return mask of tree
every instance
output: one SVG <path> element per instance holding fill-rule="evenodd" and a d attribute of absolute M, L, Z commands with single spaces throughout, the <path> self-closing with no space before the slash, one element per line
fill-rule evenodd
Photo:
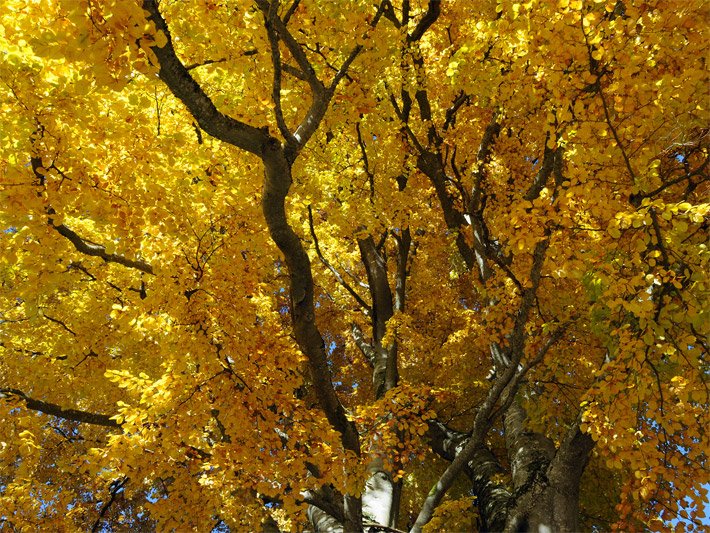
<path fill-rule="evenodd" d="M 166 0 L 6 0 L 0 8 L 1 151 L 0 428 L 0 521 L 13 530 L 330 530 L 350 531 L 662 529 L 678 519 L 686 529 L 703 529 L 708 480 L 708 143 L 707 3 L 699 0 L 515 2 L 195 0 L 189 3 Z"/>

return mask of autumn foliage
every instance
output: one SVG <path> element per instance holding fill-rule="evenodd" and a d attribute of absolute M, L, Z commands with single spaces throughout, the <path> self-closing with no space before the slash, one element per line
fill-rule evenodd
<path fill-rule="evenodd" d="M 710 9 L 704 0 L 441 1 L 435 0 L 3 0 L 0 14 L 0 529 L 23 531 L 196 530 L 473 530 L 703 530 L 708 493 L 708 271 L 710 104 L 707 45 Z"/>

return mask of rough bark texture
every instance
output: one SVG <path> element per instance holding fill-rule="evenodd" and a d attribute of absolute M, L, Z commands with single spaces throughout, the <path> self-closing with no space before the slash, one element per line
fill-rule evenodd
<path fill-rule="evenodd" d="M 504 531 L 514 532 L 519 531 L 554 531 L 569 532 L 578 531 L 579 482 L 594 444 L 590 436 L 581 434 L 576 425 L 557 450 L 549 463 L 533 461 L 527 464 L 529 477 L 516 492 L 515 502 L 509 513 Z M 543 450 L 527 436 L 528 442 L 521 447 L 520 452 L 527 457 L 539 457 Z M 547 448 L 549 443 L 544 443 L 542 447 Z"/>

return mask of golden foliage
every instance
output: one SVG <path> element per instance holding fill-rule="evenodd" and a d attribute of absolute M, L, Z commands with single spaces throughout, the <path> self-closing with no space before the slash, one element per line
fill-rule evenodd
<path fill-rule="evenodd" d="M 261 208 L 263 175 L 260 159 L 208 135 L 159 78 L 156 51 L 169 43 L 137 2 L 125 0 L 5 0 L 0 7 L 0 518 L 21 530 L 77 530 L 104 519 L 133 528 L 210 530 L 219 519 L 235 530 L 258 528 L 274 501 L 281 526 L 297 530 L 306 522 L 301 494 L 327 484 L 353 494 L 362 492 L 369 454 L 382 455 L 396 478 L 422 499 L 429 489 L 427 421 L 437 418 L 467 432 L 491 385 L 490 345 L 509 340 L 526 289 L 532 287 L 536 245 L 550 242 L 525 333 L 521 365 L 531 364 L 517 397 L 528 412 L 528 427 L 558 442 L 577 421 L 596 443 L 587 475 L 605 484 L 582 491 L 581 510 L 592 510 L 584 527 L 660 530 L 679 518 L 688 530 L 702 529 L 708 486 L 708 196 L 708 127 L 707 3 L 701 0 L 444 2 L 438 21 L 413 43 L 406 39 L 426 10 L 426 1 L 412 1 L 410 26 L 400 27 L 383 18 L 373 30 L 373 2 L 298 2 L 289 22 L 321 81 L 330 84 L 355 44 L 364 46 L 332 98 L 319 129 L 297 157 L 286 205 L 288 218 L 310 255 L 315 286 L 315 319 L 324 337 L 334 387 L 361 435 L 362 457 L 343 447 L 340 435 L 317 406 L 306 359 L 293 335 L 287 266 L 267 232 Z M 221 113 L 278 136 L 272 85 L 273 65 L 262 15 L 251 0 L 160 2 L 178 55 Z M 412 233 L 405 306 L 390 317 L 381 345 L 398 353 L 400 385 L 375 399 L 372 370 L 351 337 L 353 323 L 369 334 L 371 320 L 326 265 L 327 260 L 368 303 L 367 275 L 357 240 L 385 236 L 381 251 L 392 287 L 396 285 L 398 243 L 406 229 Z M 422 168 L 420 148 L 439 153 L 446 174 L 441 186 L 456 211 L 483 216 L 487 234 L 505 268 L 488 258 L 491 275 L 482 278 L 462 255 L 459 239 L 475 250 L 472 219 L 455 227 L 444 221 L 438 188 Z M 297 60 L 282 43 L 284 69 L 279 97 L 285 123 L 295 127 L 308 112 L 309 86 L 298 75 Z M 13 391 L 67 409 L 103 414 L 118 428 L 38 413 Z M 471 498 L 445 503 L 431 524 L 470 524 Z M 489 158 L 480 161 L 479 147 L 490 123 L 501 127 Z M 430 117 L 415 100 L 404 118 L 402 93 L 427 93 Z M 553 152 L 553 174 L 537 188 L 534 183 Z M 66 228 L 98 253 L 84 254 L 61 228 Z M 486 444 L 502 448 L 498 421 Z M 563 324 L 565 333 L 547 350 L 545 342 Z M 111 500 L 105 517 L 95 510 Z"/>

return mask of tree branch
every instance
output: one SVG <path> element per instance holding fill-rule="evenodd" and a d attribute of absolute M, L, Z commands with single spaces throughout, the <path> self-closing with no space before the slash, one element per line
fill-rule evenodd
<path fill-rule="evenodd" d="M 293 36 L 283 20 L 276 15 L 273 20 L 274 27 L 279 37 L 284 43 L 295 60 L 310 86 L 315 98 L 316 95 L 323 95 L 325 92 L 325 87 L 321 81 L 317 77 L 314 69 L 307 57 L 302 47 Z M 256 2 L 259 8 L 265 13 L 269 11 L 270 7 L 270 3 L 266 0 L 257 0 Z"/>
<path fill-rule="evenodd" d="M 417 160 L 417 168 L 423 172 L 429 179 L 434 187 L 441 207 L 447 228 L 458 232 L 456 240 L 457 247 L 468 269 L 473 268 L 475 255 L 466 240 L 462 230 L 468 223 L 462 212 L 456 208 L 454 201 L 447 187 L 447 177 L 440 154 L 427 150 L 423 148 Z"/>
<path fill-rule="evenodd" d="M 318 239 L 315 231 L 311 206 L 309 204 L 308 209 L 308 215 L 310 231 L 313 240 L 317 255 L 321 262 L 332 272 L 336 279 L 368 314 L 371 314 L 372 309 L 357 292 L 347 283 L 341 275 L 324 256 L 320 248 Z"/>
<path fill-rule="evenodd" d="M 273 70 L 273 80 L 272 97 L 274 104 L 274 112 L 278 128 L 288 145 L 295 149 L 296 140 L 287 126 L 284 118 L 281 100 L 281 79 L 282 73 L 281 60 L 281 56 L 279 48 L 279 37 L 274 27 L 274 22 L 277 16 L 278 0 L 272 0 L 268 11 L 263 12 L 265 26 L 269 40 Z"/>
<path fill-rule="evenodd" d="M 492 115 L 491 119 L 484 132 L 477 154 L 476 168 L 473 174 L 474 185 L 471 192 L 469 205 L 467 206 L 472 228 L 474 254 L 478 268 L 479 278 L 484 281 L 491 276 L 491 269 L 487 260 L 487 251 L 490 247 L 487 228 L 483 218 L 483 211 L 485 204 L 485 196 L 483 192 L 483 184 L 486 173 L 486 166 L 490 160 L 495 142 L 500 132 L 501 126 L 499 122 L 500 113 L 496 111 Z M 514 275 L 511 279 L 515 279 Z"/>
<path fill-rule="evenodd" d="M 493 481 L 494 476 L 503 474 L 504 470 L 495 456 L 487 447 L 481 446 L 476 450 L 464 469 L 466 474 L 470 478 L 481 520 L 481 531 L 502 531 L 505 525 L 507 511 L 512 495 L 504 485 Z M 428 422 L 429 429 L 427 433 L 428 441 L 433 451 L 448 461 L 454 460 L 468 442 L 469 435 L 452 430 L 439 421 L 432 420 Z"/>
<path fill-rule="evenodd" d="M 290 19 L 298 8 L 301 0 L 293 0 L 292 4 L 291 5 L 286 12 L 283 17 L 283 22 L 286 26 L 290 20 Z"/>
<path fill-rule="evenodd" d="M 373 381 L 376 397 L 380 397 L 387 391 L 395 387 L 398 381 L 397 354 L 397 345 L 396 340 L 389 346 L 383 346 L 381 341 L 385 338 L 387 321 L 394 315 L 394 305 L 392 293 L 388 279 L 386 262 L 378 251 L 378 247 L 371 235 L 364 239 L 358 239 L 361 258 L 367 272 L 369 286 L 372 302 L 372 335 L 375 358 L 374 362 Z"/>
<path fill-rule="evenodd" d="M 0 395 L 3 397 L 10 397 L 14 396 L 19 398 L 25 402 L 27 408 L 33 410 L 64 419 L 77 422 L 116 428 L 120 427 L 119 423 L 108 415 L 99 414 L 90 412 L 73 409 L 66 409 L 56 404 L 30 398 L 26 394 L 19 390 L 11 388 L 0 388 Z"/>
<path fill-rule="evenodd" d="M 455 126 L 456 122 L 456 115 L 458 111 L 464 104 L 469 102 L 469 96 L 462 90 L 455 98 L 453 104 L 446 110 L 445 117 L 445 121 L 443 126 L 443 130 L 446 131 L 451 127 Z"/>
<path fill-rule="evenodd" d="M 410 43 L 420 40 L 429 27 L 435 23 L 440 14 L 441 0 L 429 0 L 426 13 L 418 23 L 414 30 L 407 37 L 407 41 Z"/>
<path fill-rule="evenodd" d="M 52 216 L 57 213 L 51 206 L 46 209 L 48 216 L 48 225 L 72 243 L 77 251 L 85 255 L 103 258 L 104 262 L 110 262 L 115 263 L 144 272 L 148 274 L 154 275 L 153 267 L 145 261 L 137 260 L 132 260 L 118 254 L 106 252 L 105 246 L 90 242 L 80 236 L 64 224 L 55 225 Z M 40 184 L 44 184 L 44 176 L 41 171 L 42 167 L 42 159 L 33 155 L 30 159 L 30 164 L 33 172 Z"/>
<path fill-rule="evenodd" d="M 158 0 L 143 0 L 143 9 L 149 13 L 148 19 L 155 24 L 157 31 L 162 31 L 168 41 L 163 47 L 151 46 L 152 51 L 158 59 L 159 67 L 159 77 L 169 88 L 174 95 L 183 102 L 203 130 L 218 139 L 257 155 L 261 154 L 263 144 L 268 140 L 268 132 L 263 129 L 259 129 L 221 113 L 197 82 L 192 77 L 187 69 L 177 56 L 172 43 L 172 38 L 166 22 L 160 13 Z"/>
<path fill-rule="evenodd" d="M 132 260 L 115 253 L 108 253 L 103 245 L 88 242 L 73 231 L 64 224 L 55 225 L 50 217 L 47 222 L 51 227 L 61 235 L 68 239 L 80 253 L 90 256 L 99 257 L 106 262 L 115 263 L 144 272 L 148 274 L 155 275 L 152 266 L 146 262 L 139 260 Z"/>
<path fill-rule="evenodd" d="M 92 533 L 99 531 L 100 525 L 102 520 L 114 502 L 119 493 L 122 491 L 128 481 L 127 476 L 122 479 L 119 479 L 112 481 L 109 488 L 110 492 L 110 496 L 109 500 L 105 502 L 100 511 L 99 515 L 92 528 Z"/>
<path fill-rule="evenodd" d="M 366 269 L 372 301 L 372 311 L 371 316 L 374 342 L 379 343 L 385 335 L 386 323 L 393 314 L 393 306 L 392 295 L 388 280 L 386 264 L 384 260 L 377 250 L 372 235 L 364 239 L 358 239 L 358 243 L 362 261 Z"/>
<path fill-rule="evenodd" d="M 356 130 L 358 144 L 361 152 L 363 164 L 364 169 L 368 179 L 370 190 L 370 203 L 374 202 L 375 189 L 374 180 L 374 175 L 370 168 L 369 164 L 369 160 L 366 149 L 366 144 L 363 138 L 360 126 L 360 122 L 358 121 L 355 126 Z"/>
<path fill-rule="evenodd" d="M 307 76 L 298 68 L 288 64 L 282 64 L 281 66 L 283 71 L 290 75 L 295 77 L 303 81 L 307 81 Z"/>
<path fill-rule="evenodd" d="M 339 83 L 346 75 L 350 66 L 364 48 L 361 44 L 356 45 L 338 70 L 327 89 L 317 78 L 301 47 L 290 34 L 282 21 L 278 29 L 281 36 L 291 51 L 303 55 L 303 59 L 299 59 L 298 54 L 294 56 L 299 65 L 309 79 L 314 94 L 311 106 L 303 120 L 293 135 L 298 143 L 298 149 L 302 148 L 316 131 L 328 108 L 331 100 Z M 384 1 L 378 7 L 377 11 L 369 27 L 374 28 L 382 16 Z M 281 25 L 288 36 L 281 34 Z M 362 38 L 367 38 L 367 33 Z M 281 21 L 277 18 L 277 24 Z"/>
<path fill-rule="evenodd" d="M 540 193 L 547 183 L 547 182 L 553 171 L 556 154 L 555 150 L 552 150 L 547 147 L 547 142 L 549 138 L 549 132 L 546 137 L 544 151 L 541 165 L 533 181 L 533 182 L 524 196 L 525 200 L 531 201 L 539 197 Z"/>
<path fill-rule="evenodd" d="M 536 245 L 533 254 L 533 264 L 530 271 L 531 285 L 523 291 L 522 300 L 511 331 L 507 350 L 510 361 L 505 369 L 496 379 L 490 389 L 486 398 L 476 414 L 470 439 L 463 449 L 446 469 L 429 493 L 411 530 L 412 533 L 420 533 L 424 525 L 429 522 L 437 506 L 458 475 L 471 459 L 489 430 L 494 419 L 494 408 L 504 392 L 508 389 L 508 394 L 514 396 L 517 383 L 509 389 L 509 385 L 518 371 L 519 364 L 523 355 L 526 338 L 525 327 L 527 323 L 530 311 L 534 303 L 549 242 L 549 236 Z"/>
<path fill-rule="evenodd" d="M 393 234 L 398 246 L 397 252 L 397 274 L 395 284 L 395 297 L 394 308 L 398 311 L 404 311 L 406 296 L 406 281 L 409 273 L 408 268 L 408 259 L 412 240 L 409 228 L 402 229 L 401 235 Z"/>
<path fill-rule="evenodd" d="M 365 340 L 363 332 L 357 324 L 353 323 L 351 326 L 352 335 L 356 345 L 366 358 L 370 364 L 370 365 L 374 367 L 376 362 L 376 353 L 374 347 Z"/>
<path fill-rule="evenodd" d="M 225 58 L 219 58 L 221 59 L 211 60 L 206 60 L 202 62 L 198 63 L 194 63 L 186 66 L 186 70 L 189 71 L 199 67 L 225 62 L 228 60 Z"/>
<path fill-rule="evenodd" d="M 290 163 L 284 149 L 276 139 L 272 139 L 265 147 L 262 157 L 265 168 L 264 188 L 262 198 L 262 208 L 271 238 L 283 254 L 289 273 L 290 283 L 291 315 L 296 341 L 308 360 L 315 391 L 320 405 L 333 428 L 341 433 L 343 446 L 359 455 L 360 450 L 358 433 L 353 423 L 349 420 L 333 386 L 323 339 L 315 321 L 314 286 L 310 260 L 298 236 L 288 222 L 285 209 L 285 202 L 292 180 Z"/>

